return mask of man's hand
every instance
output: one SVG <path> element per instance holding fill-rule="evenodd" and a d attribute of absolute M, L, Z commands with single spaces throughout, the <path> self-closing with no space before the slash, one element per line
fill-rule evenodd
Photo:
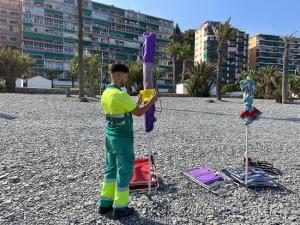
<path fill-rule="evenodd" d="M 151 96 L 150 101 L 153 101 L 153 103 L 157 101 L 159 96 L 158 93 L 159 92 L 156 92 Z"/>
<path fill-rule="evenodd" d="M 137 105 L 140 105 L 142 102 L 142 95 L 140 93 L 137 97 L 137 102 L 136 100 Z"/>
<path fill-rule="evenodd" d="M 157 101 L 159 96 L 157 92 L 156 92 L 150 97 L 150 101 L 146 103 L 140 108 L 137 106 L 133 111 L 132 109 L 131 113 L 137 116 L 141 116 L 147 112 L 153 104 Z M 139 98 L 140 100 L 140 95 Z"/>

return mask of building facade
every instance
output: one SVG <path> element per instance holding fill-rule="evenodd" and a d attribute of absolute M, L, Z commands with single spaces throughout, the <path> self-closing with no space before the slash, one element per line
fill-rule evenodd
<path fill-rule="evenodd" d="M 83 2 L 84 36 L 83 35 L 84 44 L 84 49 L 90 53 L 99 55 L 100 59 L 103 63 L 108 63 L 118 61 L 136 61 L 140 60 L 141 52 L 141 44 L 143 41 L 142 33 L 147 32 L 154 32 L 158 34 L 156 55 L 157 65 L 163 69 L 171 72 L 170 60 L 166 53 L 165 48 L 168 42 L 168 38 L 173 34 L 173 23 L 172 21 L 147 15 L 137 12 L 131 10 L 127 10 L 93 1 L 87 0 Z M 31 56 L 36 59 L 36 66 L 35 75 L 47 76 L 47 70 L 54 70 L 60 79 L 66 78 L 67 73 L 72 57 L 78 53 L 78 29 L 77 0 L 24 0 L 22 10 L 23 15 L 22 48 L 23 52 Z"/>
<path fill-rule="evenodd" d="M 242 71 L 247 68 L 248 54 L 248 41 L 249 35 L 242 31 L 238 29 L 236 34 L 228 43 L 225 48 L 224 52 L 224 60 L 222 66 L 222 83 L 235 83 L 236 77 L 240 75 Z M 204 61 L 213 64 L 217 64 L 217 47 L 218 41 L 217 41 L 212 28 L 214 25 L 218 25 L 220 22 L 211 21 L 207 21 L 198 28 L 195 33 L 195 46 L 194 59 L 195 63 Z"/>
<path fill-rule="evenodd" d="M 277 67 L 281 72 L 283 69 L 283 61 L 285 44 L 281 37 L 273 35 L 257 34 L 249 39 L 249 69 L 260 70 L 267 66 L 273 66 Z M 290 42 L 289 61 L 289 74 L 295 74 L 300 68 L 300 38 L 295 38 Z"/>
<path fill-rule="evenodd" d="M 22 21 L 21 19 L 22 15 L 21 11 L 22 7 L 22 2 L 19 0 L 12 1 L 10 0 L 0 0 L 0 47 L 3 46 L 9 46 L 15 48 L 20 48 L 21 46 L 21 37 Z"/>

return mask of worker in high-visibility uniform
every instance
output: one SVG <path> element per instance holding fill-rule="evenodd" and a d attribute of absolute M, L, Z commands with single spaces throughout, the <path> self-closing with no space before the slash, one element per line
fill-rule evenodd
<path fill-rule="evenodd" d="M 117 63 L 112 65 L 110 69 L 111 77 L 111 83 L 102 94 L 101 103 L 103 110 L 106 115 L 107 124 L 105 141 L 106 157 L 106 166 L 99 203 L 99 212 L 102 216 L 112 210 L 113 210 L 113 218 L 117 219 L 123 217 L 133 214 L 134 209 L 128 207 L 129 201 L 129 186 L 132 174 L 134 163 L 133 138 L 133 125 L 132 114 L 139 116 L 143 115 L 158 99 L 158 95 L 156 92 L 146 104 L 141 107 L 138 107 L 142 100 L 140 95 L 136 103 L 126 92 L 122 91 L 120 87 L 127 82 L 129 69 L 125 64 Z"/>

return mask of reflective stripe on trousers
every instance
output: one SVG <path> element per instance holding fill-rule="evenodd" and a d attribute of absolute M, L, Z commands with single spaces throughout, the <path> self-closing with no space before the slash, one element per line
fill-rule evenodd
<path fill-rule="evenodd" d="M 104 174 L 104 181 L 102 185 L 101 198 L 99 205 L 103 207 L 108 207 L 112 205 L 115 208 L 120 208 L 127 207 L 129 202 L 129 186 L 133 168 L 134 162 L 133 142 L 133 138 L 115 137 L 107 135 L 106 138 L 106 168 Z M 108 181 L 111 181 L 115 184 L 113 185 Z"/>

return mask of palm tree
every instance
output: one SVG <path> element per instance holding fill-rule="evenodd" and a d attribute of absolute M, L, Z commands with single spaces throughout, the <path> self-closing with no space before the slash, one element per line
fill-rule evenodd
<path fill-rule="evenodd" d="M 176 26 L 175 24 L 173 35 L 170 37 L 174 42 L 182 44 L 183 42 L 183 33 L 182 33 L 180 28 L 178 24 L 176 22 Z"/>
<path fill-rule="evenodd" d="M 82 6 L 82 0 L 78 0 L 78 20 L 79 24 L 78 33 L 78 59 L 79 77 L 79 97 L 80 99 L 84 97 L 84 72 L 83 53 L 83 25 Z"/>
<path fill-rule="evenodd" d="M 6 47 L 2 47 L 4 48 L 0 48 L 0 79 L 5 80 L 6 92 L 13 92 L 15 91 L 15 87 L 16 79 L 29 74 L 31 72 L 31 68 L 35 65 L 33 61 L 29 56 L 23 55 L 20 51 Z"/>
<path fill-rule="evenodd" d="M 258 75 L 259 72 L 253 69 L 249 69 L 251 70 L 243 70 L 237 80 L 238 80 L 238 84 L 241 80 L 247 79 L 247 77 L 249 77 L 253 80 L 257 81 L 257 78 L 261 75 Z"/>
<path fill-rule="evenodd" d="M 300 76 L 299 75 L 291 77 L 289 81 L 290 87 L 291 92 L 296 95 L 298 95 L 298 98 L 300 98 Z"/>
<path fill-rule="evenodd" d="M 65 75 L 67 79 L 67 82 L 68 84 L 68 81 L 71 81 L 72 83 L 72 88 L 74 88 L 74 81 L 72 75 L 71 70 L 67 71 L 66 71 Z M 71 94 L 69 85 L 67 84 L 66 87 L 65 91 L 66 97 L 71 97 Z"/>
<path fill-rule="evenodd" d="M 71 61 L 70 68 L 70 76 L 72 83 L 72 88 L 74 88 L 74 84 L 76 80 L 77 82 L 79 77 L 78 66 L 78 56 L 74 56 Z"/>
<path fill-rule="evenodd" d="M 90 97 L 95 95 L 94 90 L 95 90 L 95 86 L 98 85 L 97 81 L 100 81 L 100 72 L 101 66 L 98 54 L 94 56 L 90 54 L 85 54 L 83 58 L 84 64 L 85 85 L 84 90 L 88 89 L 88 96 L 90 96 Z M 73 82 L 77 77 L 79 73 L 78 58 L 78 56 L 74 56 L 71 62 L 70 67 L 70 75 L 72 78 L 72 84 L 73 86 Z"/>
<path fill-rule="evenodd" d="M 56 77 L 57 79 L 57 73 L 53 70 L 47 70 L 46 74 L 46 78 L 50 80 L 51 80 L 51 88 L 55 87 L 54 86 L 53 82 Z"/>
<path fill-rule="evenodd" d="M 190 46 L 186 44 L 184 44 L 180 49 L 179 55 L 180 53 L 180 58 L 183 60 L 182 73 L 181 81 L 183 82 L 184 80 L 184 76 L 186 68 L 186 62 L 192 59 L 193 56 L 193 52 Z"/>
<path fill-rule="evenodd" d="M 165 71 L 162 69 L 158 67 L 155 68 L 154 78 L 155 80 L 159 79 L 165 75 Z"/>
<path fill-rule="evenodd" d="M 102 94 L 105 88 L 106 84 L 108 84 L 110 82 L 109 69 L 109 65 L 107 64 L 103 64 L 102 62 L 101 67 L 101 72 L 100 87 L 100 94 Z"/>
<path fill-rule="evenodd" d="M 236 34 L 236 29 L 232 28 L 230 24 L 231 17 L 229 17 L 227 21 L 223 24 L 224 23 L 219 23 L 219 24 L 212 27 L 214 33 L 218 42 L 217 51 L 218 55 L 217 66 L 217 74 L 216 91 L 217 99 L 221 101 L 221 89 L 222 69 L 222 65 L 224 50 L 228 41 Z"/>
<path fill-rule="evenodd" d="M 191 29 L 187 30 L 183 33 L 183 38 L 184 44 L 186 44 L 190 46 L 192 50 L 193 51 L 194 51 L 195 43 L 195 30 Z"/>
<path fill-rule="evenodd" d="M 179 51 L 180 47 L 179 47 L 178 43 L 177 43 L 173 41 L 169 43 L 168 43 L 166 47 L 167 53 L 171 56 L 172 60 L 173 72 L 173 90 L 175 93 L 176 87 L 176 60 L 179 53 Z"/>
<path fill-rule="evenodd" d="M 261 98 L 271 98 L 276 97 L 278 89 L 280 85 L 280 74 L 278 68 L 274 66 L 266 66 L 260 71 L 253 70 L 243 71 L 241 77 L 238 79 L 241 80 L 246 79 L 246 77 L 249 77 L 256 82 L 256 97 Z"/>
<path fill-rule="evenodd" d="M 88 54 L 86 55 L 84 55 L 84 69 L 86 81 L 86 87 L 88 90 L 88 96 L 90 97 L 94 97 L 95 95 L 95 87 L 98 83 L 100 80 L 100 70 L 101 66 L 100 63 L 100 59 L 98 55 L 92 56 L 94 55 Z"/>
<path fill-rule="evenodd" d="M 143 89 L 143 67 L 142 63 L 136 62 L 130 62 L 128 63 L 129 71 L 127 85 L 128 90 L 130 94 L 135 94 L 139 93 L 139 91 Z"/>
<path fill-rule="evenodd" d="M 211 77 L 215 70 L 215 66 L 213 65 L 209 65 L 207 62 L 203 61 L 205 62 L 198 63 L 189 68 L 186 73 L 189 79 L 188 78 L 187 84 L 187 88 L 188 92 L 191 97 L 209 97 L 210 95 L 210 91 L 212 86 Z"/>
<path fill-rule="evenodd" d="M 290 41 L 294 39 L 295 38 L 294 34 L 297 32 L 295 32 L 292 34 L 287 36 L 283 36 L 282 39 L 283 40 L 285 44 L 285 48 L 283 62 L 284 60 L 283 66 L 282 83 L 282 103 L 285 104 L 287 103 L 288 93 L 288 86 L 289 68 L 289 55 Z"/>
<path fill-rule="evenodd" d="M 278 68 L 274 66 L 268 66 L 262 69 L 259 79 L 258 77 L 261 86 L 264 90 L 264 98 L 270 98 L 274 97 L 274 90 L 275 92 L 278 88 L 279 90 L 280 82 L 280 76 Z"/>

